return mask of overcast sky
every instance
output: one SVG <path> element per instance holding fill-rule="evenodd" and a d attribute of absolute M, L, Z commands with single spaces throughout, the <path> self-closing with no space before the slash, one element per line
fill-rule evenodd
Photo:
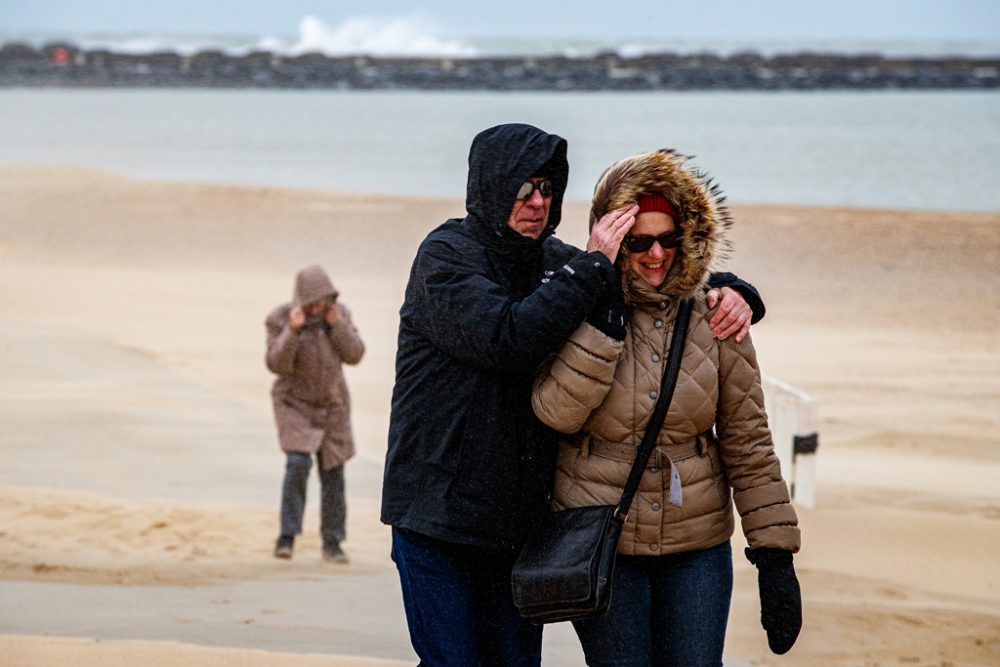
<path fill-rule="evenodd" d="M 647 0 L 589 0 L 557 2 L 553 0 L 506 0 L 501 3 L 466 0 L 427 0 L 417 3 L 383 0 L 335 1 L 293 0 L 0 0 L 0 32 L 7 34 L 38 32 L 72 34 L 101 32 L 128 33 L 287 35 L 297 33 L 302 17 L 312 15 L 331 27 L 359 15 L 384 19 L 401 17 L 426 21 L 440 37 L 456 39 L 478 37 L 573 39 L 667 37 L 750 40 L 784 39 L 805 40 L 1000 40 L 1000 0 L 735 0 Z"/>

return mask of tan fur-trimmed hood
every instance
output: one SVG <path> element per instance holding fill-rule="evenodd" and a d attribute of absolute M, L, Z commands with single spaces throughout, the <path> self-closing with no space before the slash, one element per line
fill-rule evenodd
<path fill-rule="evenodd" d="M 590 227 L 607 212 L 634 202 L 639 194 L 663 194 L 679 214 L 675 222 L 683 231 L 683 242 L 665 282 L 657 291 L 660 295 L 678 298 L 689 297 L 705 285 L 712 262 L 726 258 L 731 248 L 725 234 L 733 222 L 724 203 L 724 197 L 716 184 L 699 170 L 688 166 L 689 156 L 682 155 L 671 149 L 663 149 L 622 159 L 607 169 L 597 183 L 592 202 Z M 633 278 L 623 251 L 618 260 L 626 300 L 633 301 Z"/>

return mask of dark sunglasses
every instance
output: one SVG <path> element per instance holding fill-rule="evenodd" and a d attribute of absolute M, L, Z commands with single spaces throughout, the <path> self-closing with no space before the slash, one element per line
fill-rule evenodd
<path fill-rule="evenodd" d="M 630 253 L 640 253 L 648 251 L 652 246 L 654 241 L 658 243 L 662 249 L 671 249 L 680 247 L 683 234 L 679 229 L 656 236 L 646 235 L 635 236 L 627 235 L 623 241 L 623 245 Z"/>
<path fill-rule="evenodd" d="M 536 189 L 540 192 L 543 197 L 548 197 L 552 196 L 553 187 L 550 179 L 546 178 L 538 181 L 525 181 L 520 187 L 515 199 L 526 201 L 531 198 Z"/>

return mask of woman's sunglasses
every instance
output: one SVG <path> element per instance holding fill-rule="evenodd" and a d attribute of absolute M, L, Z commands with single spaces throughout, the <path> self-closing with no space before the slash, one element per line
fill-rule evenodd
<path fill-rule="evenodd" d="M 656 236 L 646 235 L 631 236 L 633 235 L 626 236 L 623 241 L 623 245 L 630 253 L 640 253 L 648 251 L 652 246 L 654 241 L 658 243 L 662 249 L 668 249 L 678 248 L 681 244 L 683 235 L 679 229 Z"/>
<path fill-rule="evenodd" d="M 552 181 L 548 178 L 537 181 L 525 181 L 520 187 L 516 196 L 517 199 L 526 201 L 531 198 L 536 189 L 540 192 L 543 197 L 550 197 L 552 194 Z"/>

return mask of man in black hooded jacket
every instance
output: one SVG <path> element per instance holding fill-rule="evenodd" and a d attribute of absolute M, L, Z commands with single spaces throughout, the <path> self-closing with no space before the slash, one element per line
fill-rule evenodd
<path fill-rule="evenodd" d="M 423 665 L 539 665 L 542 629 L 520 618 L 511 599 L 510 574 L 520 543 L 546 507 L 556 448 L 554 434 L 535 417 L 529 400 L 537 366 L 567 338 L 585 318 L 599 327 L 618 326 L 614 296 L 620 292 L 612 259 L 635 217 L 633 208 L 612 212 L 595 225 L 585 253 L 554 238 L 568 177 L 565 140 L 528 125 L 508 123 L 477 134 L 470 151 L 465 219 L 451 219 L 430 233 L 417 251 L 402 305 L 380 519 L 393 527 L 392 556 L 399 572 L 411 641 Z M 753 288 L 729 274 L 719 274 L 711 284 L 733 286 L 754 309 L 755 321 L 763 315 L 763 305 Z M 727 324 L 746 305 L 735 291 L 722 304 Z"/>

